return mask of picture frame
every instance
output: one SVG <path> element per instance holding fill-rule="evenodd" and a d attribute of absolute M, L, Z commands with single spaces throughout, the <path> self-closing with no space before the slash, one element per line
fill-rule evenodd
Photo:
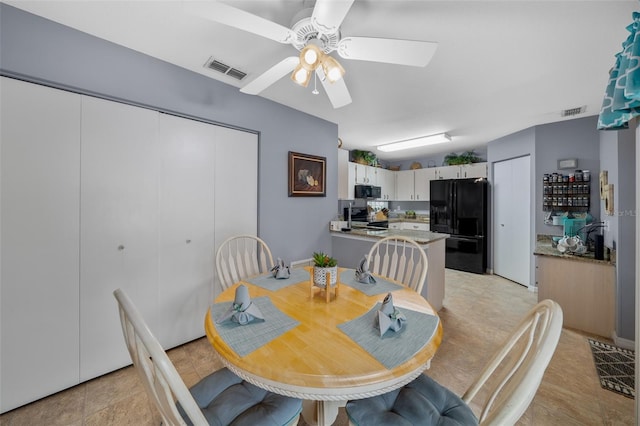
<path fill-rule="evenodd" d="M 326 157 L 312 155 L 289 151 L 288 156 L 288 193 L 289 197 L 301 197 L 326 196 Z"/>

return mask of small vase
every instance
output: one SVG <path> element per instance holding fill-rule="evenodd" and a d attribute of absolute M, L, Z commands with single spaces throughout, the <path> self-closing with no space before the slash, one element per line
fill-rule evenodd
<path fill-rule="evenodd" d="M 327 284 L 327 274 L 330 274 L 330 281 L 329 285 L 332 287 L 336 285 L 337 281 L 338 268 L 337 266 L 329 267 L 317 267 L 313 266 L 313 279 L 314 285 L 320 287 L 325 288 Z"/>

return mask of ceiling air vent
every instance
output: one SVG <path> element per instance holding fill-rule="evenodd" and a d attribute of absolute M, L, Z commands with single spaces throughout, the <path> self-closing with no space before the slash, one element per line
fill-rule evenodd
<path fill-rule="evenodd" d="M 234 78 L 238 80 L 242 80 L 247 74 L 245 72 L 241 71 L 211 57 L 205 64 L 204 66 L 209 69 L 222 73 L 226 75 Z"/>
<path fill-rule="evenodd" d="M 586 106 L 582 106 L 580 107 L 573 108 L 567 109 L 562 111 L 561 114 L 562 117 L 566 117 L 578 115 L 584 113 L 586 110 Z"/>

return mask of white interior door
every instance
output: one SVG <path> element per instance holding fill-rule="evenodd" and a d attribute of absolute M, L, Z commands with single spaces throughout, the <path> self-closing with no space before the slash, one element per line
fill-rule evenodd
<path fill-rule="evenodd" d="M 160 164 L 159 211 L 159 304 L 160 312 L 157 337 L 165 348 L 173 347 L 200 337 L 204 336 L 203 319 L 213 296 L 214 246 L 214 191 L 216 126 L 160 113 L 159 127 Z"/>
<path fill-rule="evenodd" d="M 530 196 L 531 192 L 530 157 L 526 156 L 510 160 L 494 163 L 493 184 L 493 222 L 494 244 L 493 261 L 494 273 L 526 286 L 530 286 L 530 270 L 531 250 L 530 237 L 531 209 Z"/>

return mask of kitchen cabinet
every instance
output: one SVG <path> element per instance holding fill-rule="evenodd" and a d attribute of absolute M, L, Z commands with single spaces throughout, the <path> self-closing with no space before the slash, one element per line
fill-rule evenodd
<path fill-rule="evenodd" d="M 563 311 L 563 322 L 564 326 L 608 338 L 613 338 L 615 330 L 615 267 L 609 264 L 599 263 L 550 256 L 536 255 L 536 279 L 538 287 L 538 300 L 550 299 L 559 303 Z"/>
<path fill-rule="evenodd" d="M 462 165 L 444 166 L 436 168 L 436 179 L 453 179 L 476 178 L 487 178 L 487 164 L 485 161 L 480 163 L 474 163 Z"/>
<path fill-rule="evenodd" d="M 2 92 L 0 108 L 0 183 L 0 294 L 0 408 L 3 412 L 79 383 L 79 318 L 80 182 L 80 96 L 3 77 L 0 81 Z"/>
<path fill-rule="evenodd" d="M 397 199 L 401 201 L 429 201 L 429 182 L 435 178 L 435 168 L 427 168 L 425 169 L 420 169 L 396 172 L 397 183 L 396 190 Z"/>
<path fill-rule="evenodd" d="M 406 222 L 402 222 L 402 227 L 400 228 L 404 230 L 423 231 L 429 231 L 430 227 L 428 223 Z"/>
<path fill-rule="evenodd" d="M 355 184 L 377 185 L 377 176 L 376 169 L 377 168 L 357 163 L 353 163 L 355 164 Z"/>
<path fill-rule="evenodd" d="M 377 168 L 376 172 L 377 174 L 377 185 L 381 187 L 382 200 L 386 201 L 391 200 L 395 200 L 396 196 L 396 172 L 387 169 Z"/>

